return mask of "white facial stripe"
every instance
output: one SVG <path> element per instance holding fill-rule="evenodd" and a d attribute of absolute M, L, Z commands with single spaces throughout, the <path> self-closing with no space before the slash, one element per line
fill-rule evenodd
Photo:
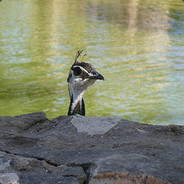
<path fill-rule="evenodd" d="M 73 66 L 73 68 L 79 67 L 79 68 L 90 76 L 93 75 L 87 71 L 87 70 L 80 66 Z"/>

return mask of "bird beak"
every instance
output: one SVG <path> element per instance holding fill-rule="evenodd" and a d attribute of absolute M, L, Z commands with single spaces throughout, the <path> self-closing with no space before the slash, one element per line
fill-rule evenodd
<path fill-rule="evenodd" d="M 94 70 L 92 75 L 88 77 L 91 79 L 101 80 L 105 80 L 103 76 L 104 75 L 102 75 L 95 70 Z"/>

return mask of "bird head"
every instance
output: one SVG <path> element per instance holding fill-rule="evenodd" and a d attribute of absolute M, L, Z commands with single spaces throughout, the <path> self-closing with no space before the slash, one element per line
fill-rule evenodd
<path fill-rule="evenodd" d="M 69 75 L 67 81 L 69 85 L 69 88 L 70 94 L 77 93 L 78 91 L 78 94 L 83 92 L 97 80 L 104 80 L 104 78 L 90 63 L 80 62 L 79 63 L 79 58 L 81 55 L 83 51 L 78 51 L 77 55 L 75 59 L 75 61 L 70 70 Z M 86 55 L 82 56 L 85 57 L 85 56 Z"/>
<path fill-rule="evenodd" d="M 97 71 L 95 69 L 91 64 L 83 62 L 79 62 L 79 58 L 81 57 L 83 51 L 78 51 L 76 56 L 75 61 L 72 66 L 70 70 L 69 75 L 67 79 L 69 92 L 70 98 L 70 104 L 69 108 L 68 115 L 72 115 L 77 114 L 85 115 L 85 106 L 84 102 L 83 97 L 85 90 L 93 84 L 97 80 L 104 80 L 104 77 Z M 85 57 L 85 55 L 82 56 Z"/>

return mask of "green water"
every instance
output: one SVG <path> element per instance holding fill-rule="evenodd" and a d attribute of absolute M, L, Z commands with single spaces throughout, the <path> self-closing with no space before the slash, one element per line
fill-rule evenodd
<path fill-rule="evenodd" d="M 179 124 L 184 125 L 184 3 L 180 0 L 119 0 L 115 1 L 111 0 L 49 0 L 45 1 L 37 0 L 2 0 L 0 4 L 0 116 L 6 115 L 11 116 L 39 111 L 43 111 L 47 114 L 48 118 L 54 118 L 58 116 L 67 114 L 69 103 L 69 99 L 66 79 L 77 50 L 84 49 L 88 55 L 86 61 L 94 65 L 104 76 L 106 80 L 105 82 L 101 81 L 96 82 L 85 94 L 86 111 L 88 116 L 117 116 L 144 123 L 165 124 Z"/>

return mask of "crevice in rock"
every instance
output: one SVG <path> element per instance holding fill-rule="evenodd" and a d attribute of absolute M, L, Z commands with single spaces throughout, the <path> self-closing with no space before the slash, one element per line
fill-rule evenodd
<path fill-rule="evenodd" d="M 148 176 L 146 174 L 144 184 L 148 184 L 147 183 Z"/>
<path fill-rule="evenodd" d="M 83 170 L 86 176 L 86 178 L 82 184 L 89 184 L 89 183 L 91 176 L 91 171 L 90 173 L 92 166 L 96 165 L 93 163 L 87 163 L 79 164 L 75 163 L 71 163 L 66 166 L 73 167 L 82 167 Z"/>
<path fill-rule="evenodd" d="M 45 159 L 46 158 L 40 158 L 42 157 L 33 156 L 35 157 L 30 157 L 36 159 L 40 161 L 44 161 L 48 164 L 55 167 L 61 166 L 57 163 L 55 163 Z"/>
<path fill-rule="evenodd" d="M 17 155 L 19 154 L 12 153 L 9 151 L 4 150 L 0 149 L 0 151 L 5 153 L 8 154 Z"/>
<path fill-rule="evenodd" d="M 81 164 L 81 166 L 83 169 L 83 170 L 86 175 L 86 179 L 83 184 L 88 184 L 91 176 L 90 170 L 91 168 L 94 164 L 92 163 L 84 163 L 86 164 Z"/>
<path fill-rule="evenodd" d="M 7 154 L 11 154 L 11 155 L 23 157 L 31 159 L 35 159 L 39 161 L 44 161 L 49 165 L 56 167 L 61 166 L 57 163 L 55 163 L 40 157 L 34 156 L 28 156 L 24 154 L 10 153 L 12 152 L 5 150 L 1 150 L 0 148 L 0 151 L 6 153 Z"/>

